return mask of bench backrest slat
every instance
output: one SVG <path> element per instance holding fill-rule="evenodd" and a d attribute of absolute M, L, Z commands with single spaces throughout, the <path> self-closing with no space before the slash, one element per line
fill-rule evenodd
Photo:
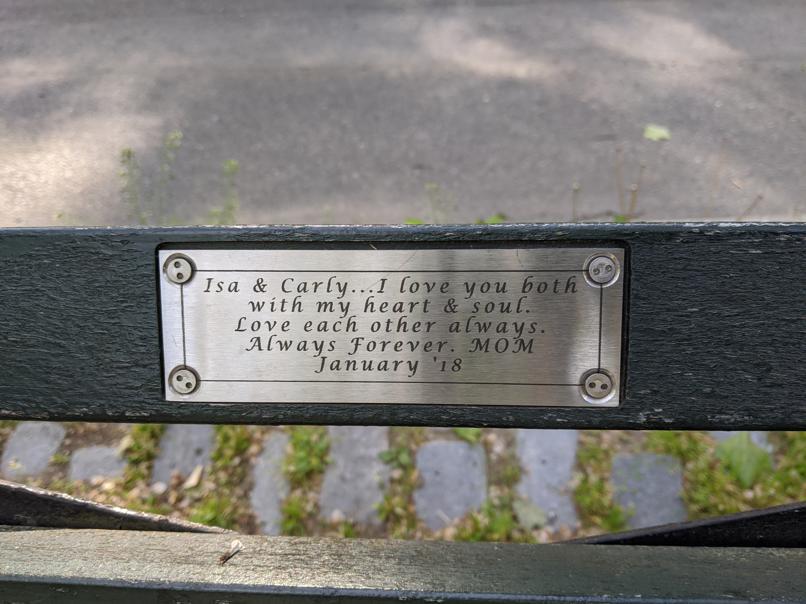
<path fill-rule="evenodd" d="M 529 225 L 400 227 L 307 227 L 88 229 L 0 229 L 0 356 L 3 360 L 3 376 L 0 380 L 0 417 L 11 419 L 299 424 L 485 425 L 519 427 L 750 429 L 806 429 L 806 226 L 769 224 L 629 225 Z M 163 401 L 156 258 L 158 247 L 167 243 L 201 247 L 213 245 L 325 248 L 374 244 L 402 247 L 516 245 L 533 242 L 616 244 L 628 249 L 630 269 L 626 286 L 625 401 L 615 409 L 420 405 L 177 404 Z"/>

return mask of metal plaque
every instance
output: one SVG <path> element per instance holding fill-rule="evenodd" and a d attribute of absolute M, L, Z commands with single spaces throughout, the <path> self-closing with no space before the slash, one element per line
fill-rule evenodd
<path fill-rule="evenodd" d="M 176 402 L 247 403 L 325 403 L 562 406 L 618 406 L 621 382 L 622 313 L 625 275 L 624 251 L 620 248 L 550 247 L 463 249 L 373 249 L 163 249 L 158 253 L 165 399 Z"/>

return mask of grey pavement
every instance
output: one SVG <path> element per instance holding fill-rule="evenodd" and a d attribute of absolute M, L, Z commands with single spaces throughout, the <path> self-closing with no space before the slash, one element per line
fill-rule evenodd
<path fill-rule="evenodd" d="M 629 528 L 639 528 L 685 521 L 688 517 L 682 497 L 683 488 L 681 464 L 679 460 L 671 456 L 646 453 L 634 454 L 618 454 L 614 457 L 612 465 L 612 486 L 615 500 L 628 515 L 627 521 Z"/>
<path fill-rule="evenodd" d="M 51 422 L 23 422 L 18 424 L 5 445 L 0 462 L 0 474 L 5 478 L 13 480 L 37 476 L 46 470 L 52 457 L 58 450 L 65 436 L 65 430 L 60 424 Z"/>
<path fill-rule="evenodd" d="M 152 473 L 152 483 L 160 482 L 169 485 L 171 481 L 172 474 L 176 472 L 184 478 L 188 477 L 198 465 L 205 466 L 209 464 L 214 445 L 214 427 L 209 425 L 187 425 L 175 424 L 167 427 L 160 443 L 158 455 L 154 462 Z"/>
<path fill-rule="evenodd" d="M 785 220 L 803 216 L 803 141 L 806 137 L 806 4 L 798 0 L 673 1 L 557 0 L 529 3 L 332 0 L 198 2 L 6 0 L 0 8 L 0 225 L 130 223 L 120 199 L 120 150 L 131 147 L 142 161 L 143 196 L 155 182 L 162 139 L 175 128 L 185 135 L 165 197 L 173 208 L 162 217 L 198 223 L 224 198 L 220 166 L 228 158 L 240 161 L 241 222 L 399 222 L 410 216 L 443 221 L 468 221 L 500 211 L 516 222 L 571 219 L 572 186 L 579 183 L 577 216 L 596 217 L 627 204 L 629 186 L 640 179 L 637 208 L 643 219 L 735 219 L 759 199 L 746 218 Z M 672 140 L 653 143 L 642 136 L 649 122 L 668 127 Z"/>
<path fill-rule="evenodd" d="M 282 505 L 289 492 L 289 483 L 283 472 L 283 463 L 289 439 L 287 434 L 279 431 L 272 431 L 264 440 L 262 453 L 255 460 L 252 474 L 253 486 L 250 496 L 250 503 L 262 533 L 272 535 L 280 534 L 282 526 Z"/>
<path fill-rule="evenodd" d="M 773 447 L 768 438 L 767 432 L 763 431 L 749 431 L 750 439 L 752 443 L 766 451 L 771 452 Z M 722 442 L 740 433 L 736 431 L 712 431 L 708 433 L 718 442 Z"/>
<path fill-rule="evenodd" d="M 517 452 L 522 468 L 522 476 L 517 488 L 518 494 L 532 502 L 544 512 L 550 529 L 555 529 L 563 525 L 575 529 L 579 525 L 571 485 L 576 458 L 578 432 L 574 430 L 516 430 L 516 444 Z"/>
<path fill-rule="evenodd" d="M 68 470 L 68 476 L 70 480 L 90 480 L 97 477 L 110 479 L 121 477 L 125 470 L 127 464 L 118 451 L 116 447 L 96 445 L 77 449 L 71 455 Z"/>
<path fill-rule="evenodd" d="M 379 459 L 380 454 L 389 448 L 388 427 L 354 426 L 330 426 L 328 430 L 330 441 L 329 463 L 324 476 L 319 501 L 321 517 L 326 520 L 344 519 L 364 524 L 377 525 L 381 522 L 377 512 L 377 507 L 382 501 L 389 474 L 389 467 Z"/>
<path fill-rule="evenodd" d="M 424 444 L 417 450 L 416 464 L 423 485 L 414 492 L 414 499 L 418 517 L 432 530 L 438 530 L 447 526 L 453 521 L 478 508 L 484 503 L 487 494 L 486 467 L 485 451 L 481 445 L 471 445 L 465 442 L 436 440 Z"/>

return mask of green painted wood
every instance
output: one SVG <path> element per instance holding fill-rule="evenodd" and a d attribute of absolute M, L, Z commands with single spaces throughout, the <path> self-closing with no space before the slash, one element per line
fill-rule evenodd
<path fill-rule="evenodd" d="M 806 429 L 806 345 L 806 227 L 802 224 L 676 224 L 651 225 L 557 224 L 531 225 L 386 227 L 297 227 L 105 229 L 0 229 L 0 356 L 4 363 L 0 389 L 0 417 L 54 420 L 435 425 L 609 428 Z M 569 242 L 625 245 L 629 255 L 625 401 L 619 409 L 432 406 L 183 404 L 162 401 L 158 320 L 156 249 L 162 245 L 192 246 L 231 245 L 320 248 L 349 247 L 501 246 L 562 245 Z"/>
<path fill-rule="evenodd" d="M 569 545 L 536 545 L 320 539 L 250 536 L 238 536 L 244 549 L 222 566 L 218 560 L 229 548 L 233 535 L 93 530 L 0 530 L 0 549 L 3 553 L 0 589 L 4 601 L 51 602 L 103 601 L 112 602 L 378 602 L 403 600 L 425 602 L 610 602 L 614 603 L 663 602 L 803 602 L 806 592 L 806 550 Z"/>

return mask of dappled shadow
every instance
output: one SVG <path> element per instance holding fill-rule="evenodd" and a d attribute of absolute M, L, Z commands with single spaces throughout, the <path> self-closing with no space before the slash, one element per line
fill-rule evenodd
<path fill-rule="evenodd" d="M 624 211 L 631 184 L 638 184 L 638 211 L 644 219 L 735 219 L 758 198 L 750 218 L 789 219 L 799 216 L 806 110 L 806 76 L 804 72 L 806 7 L 796 2 L 761 4 L 743 0 L 726 8 L 713 3 L 577 2 L 559 2 L 462 5 L 419 3 L 404 7 L 360 2 L 322 7 L 304 2 L 259 6 L 252 2 L 232 2 L 222 10 L 127 3 L 90 11 L 88 3 L 74 2 L 53 11 L 44 3 L 11 3 L 1 10 L 0 109 L 5 119 L 0 135 L 0 197 L 4 224 L 124 222 L 127 213 L 119 197 L 118 157 L 121 149 L 132 146 L 143 160 L 145 175 L 154 170 L 164 135 L 177 128 L 185 134 L 170 192 L 178 217 L 197 222 L 220 201 L 220 162 L 238 159 L 242 222 L 397 222 L 411 216 L 431 219 L 433 183 L 458 207 L 444 219 L 467 222 L 500 211 L 515 221 L 572 219 L 572 188 L 576 182 L 577 216 L 601 216 Z M 643 139 L 642 130 L 648 122 L 668 126 L 673 138 L 664 144 Z"/>

